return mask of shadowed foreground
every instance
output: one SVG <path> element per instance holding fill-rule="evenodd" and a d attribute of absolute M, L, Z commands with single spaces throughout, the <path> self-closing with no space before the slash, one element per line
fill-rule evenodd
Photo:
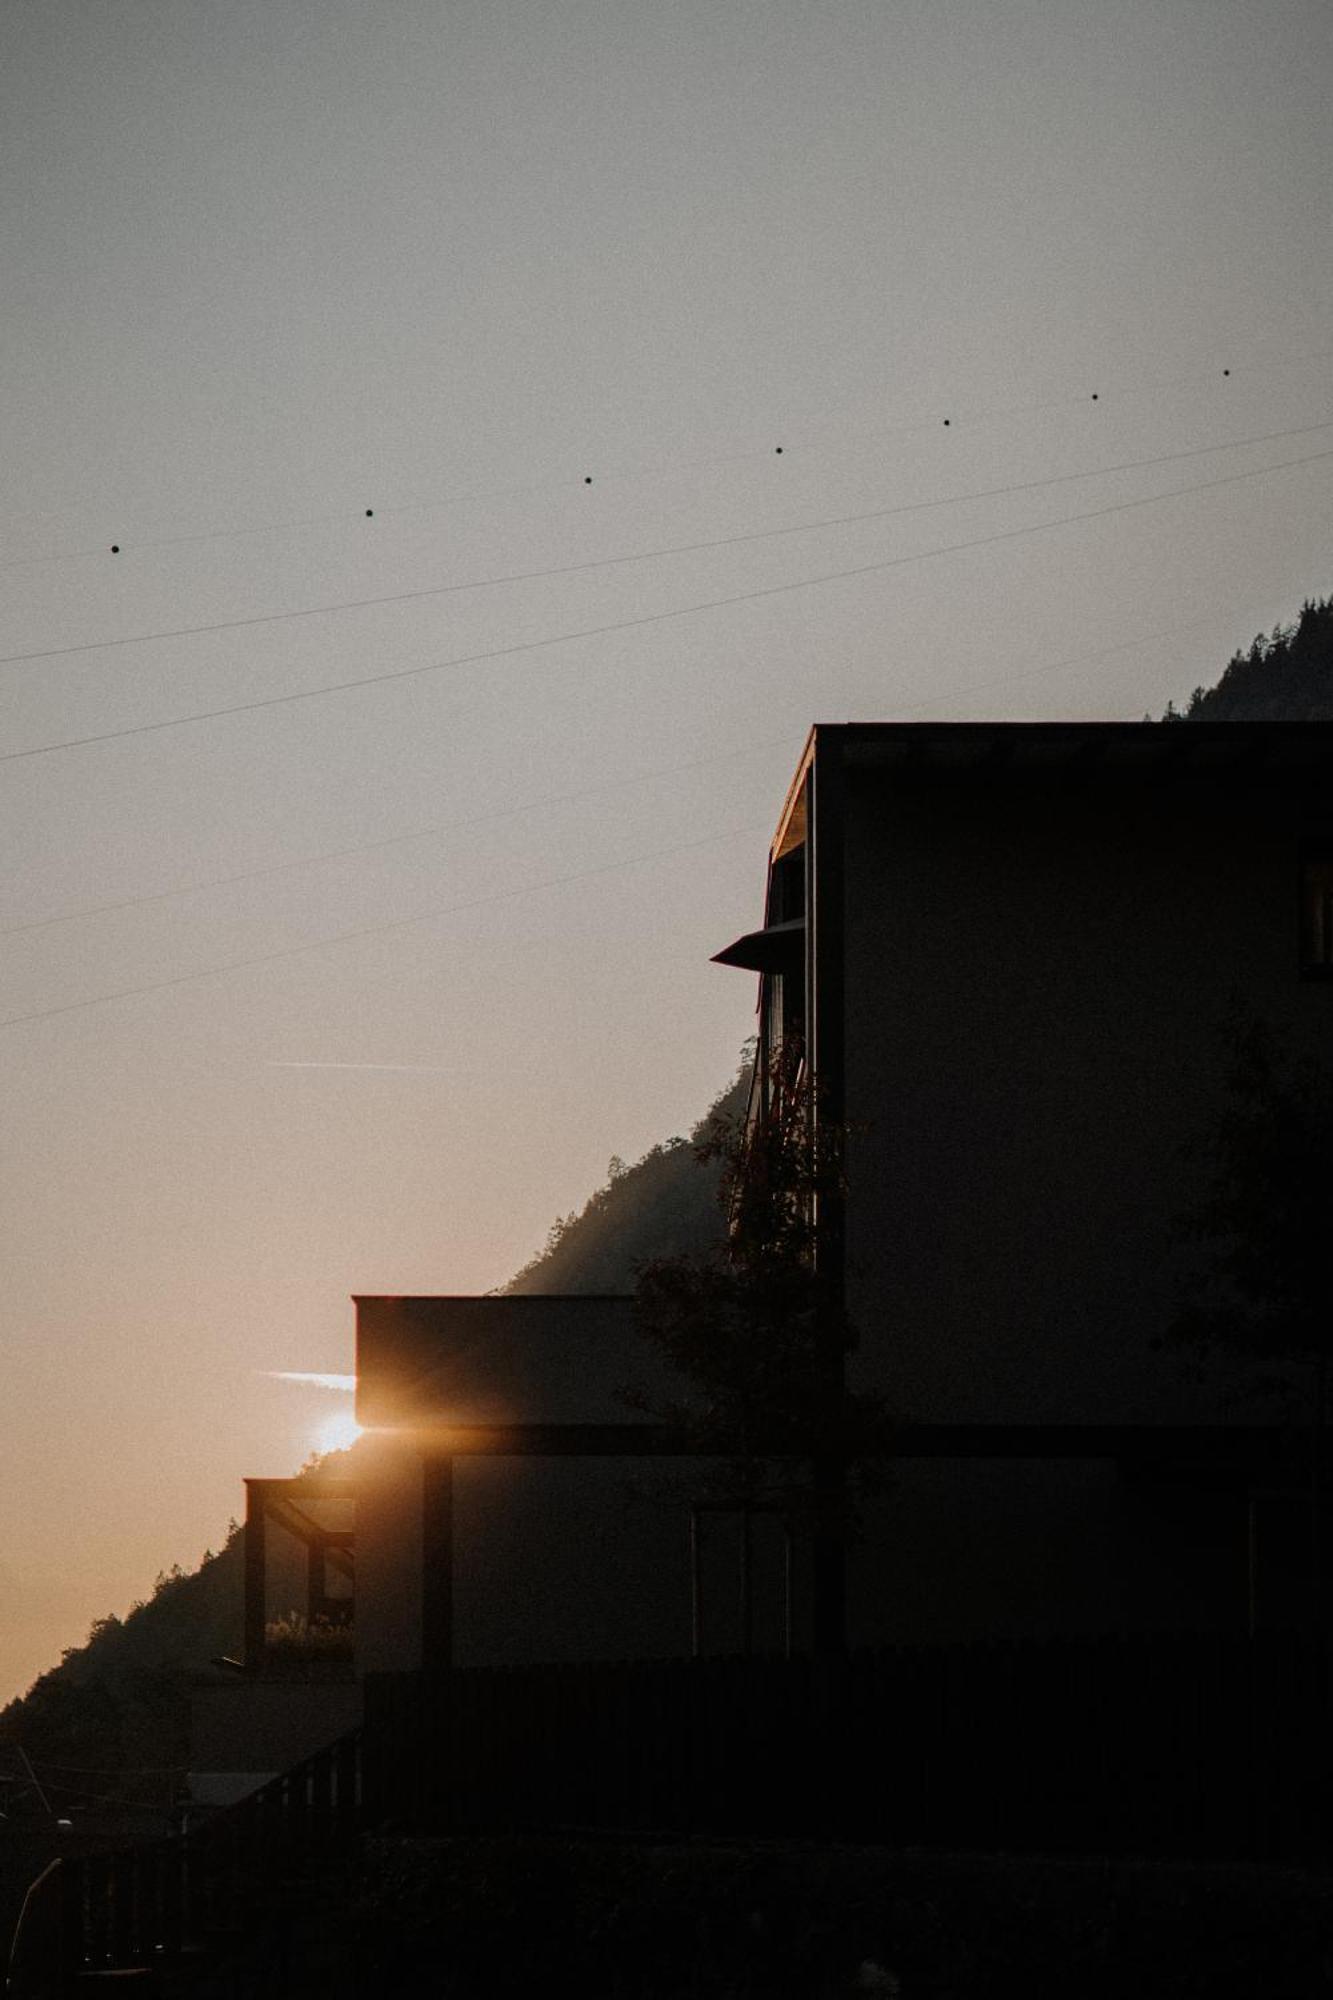
<path fill-rule="evenodd" d="M 979 2000 L 1010 1993 L 1034 2000 L 1299 2000 L 1328 1993 L 1333 1982 L 1333 1878 L 1297 1870 L 857 1849 L 811 1844 L 640 1843 L 515 1840 L 379 1841 L 371 1843 L 355 1926 L 359 1992 L 396 2000 L 486 2000 L 567 1990 L 598 2000 L 821 2000 L 858 1994 L 900 1995 L 902 2000 Z"/>

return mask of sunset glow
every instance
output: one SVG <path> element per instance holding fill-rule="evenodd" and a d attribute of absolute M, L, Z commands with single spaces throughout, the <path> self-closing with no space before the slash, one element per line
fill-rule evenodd
<path fill-rule="evenodd" d="M 362 1430 L 351 1411 L 344 1409 L 327 1416 L 320 1424 L 315 1435 L 315 1448 L 320 1454 L 348 1449 L 361 1436 Z"/>

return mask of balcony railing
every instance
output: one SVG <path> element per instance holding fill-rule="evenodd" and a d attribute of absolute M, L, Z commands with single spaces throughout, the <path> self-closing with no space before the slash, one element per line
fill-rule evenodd
<path fill-rule="evenodd" d="M 30 1888 L 16 1930 L 9 1967 L 9 2000 L 62 2000 L 89 1973 L 168 1971 L 216 1956 L 241 1937 L 262 1938 L 267 1927 L 279 1930 L 303 1881 L 354 1853 L 361 1806 L 361 1733 L 352 1732 L 188 1832 L 106 1854 L 64 1857 L 52 1863 Z"/>

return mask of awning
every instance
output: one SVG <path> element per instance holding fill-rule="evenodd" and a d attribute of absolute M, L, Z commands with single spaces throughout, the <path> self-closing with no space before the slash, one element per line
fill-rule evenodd
<path fill-rule="evenodd" d="M 796 918 L 746 934 L 713 956 L 712 962 L 762 972 L 788 972 L 797 969 L 803 955 L 806 926 L 804 918 Z"/>

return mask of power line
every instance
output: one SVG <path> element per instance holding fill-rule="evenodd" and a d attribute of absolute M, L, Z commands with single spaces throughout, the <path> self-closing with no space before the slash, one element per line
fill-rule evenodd
<path fill-rule="evenodd" d="M 84 909 L 0 928 L 0 937 L 14 936 L 211 890 L 245 883 L 341 859 L 352 858 L 478 826 L 520 817 L 529 813 L 637 787 L 650 782 L 719 764 L 739 761 L 777 747 L 789 740 L 785 735 L 752 742 L 740 750 L 733 749 L 646 771 L 626 778 L 556 794 L 384 838 L 272 864 L 171 889 L 147 893 Z"/>
<path fill-rule="evenodd" d="M 645 861 L 712 844 L 733 835 L 723 834 L 662 851 L 658 854 L 637 857 L 623 862 L 607 864 L 547 883 L 530 885 L 526 888 L 502 892 L 490 897 L 475 899 L 421 916 L 394 920 L 385 925 L 344 933 L 257 957 L 233 962 L 146 986 L 134 988 L 0 1021 L 0 1028 L 43 1020 L 64 1012 L 76 1011 L 112 1000 L 139 996 L 228 971 L 254 966 L 352 939 L 428 921 L 434 917 L 484 906 L 544 888 L 556 886 L 610 872 L 618 868 L 639 865 Z M 1048 663 L 1041 667 L 1012 674 L 988 677 L 936 695 L 930 703 L 919 704 L 901 711 L 906 714 L 918 713 L 933 707 L 937 702 L 973 692 L 978 688 L 1037 678 L 1104 658 L 1110 655 L 1206 625 L 1223 622 L 1223 616 L 1208 614 L 1173 627 L 1159 628 L 1136 638 L 1123 640 Z M 687 764 L 667 768 L 651 775 L 670 775 L 712 763 L 729 761 L 773 747 L 788 740 L 784 732 L 783 736 L 752 745 L 749 751 L 720 753 L 717 757 L 695 760 Z M 589 788 L 585 793 L 565 795 L 571 797 L 588 796 L 594 791 L 618 789 L 643 782 L 646 774 L 639 774 L 636 778 L 602 788 Z M 513 810 L 514 814 L 535 809 L 554 801 L 544 799 Z M 273 870 L 253 871 L 257 874 L 278 872 L 283 868 L 307 865 L 300 862 L 281 864 Z M 733 829 L 733 833 L 761 831 L 761 826 Z M 156 896 L 132 899 L 132 902 L 161 900 Z M 127 904 L 105 906 L 111 909 L 127 907 Z M 190 893 L 183 890 L 165 893 L 169 895 Z M 354 853 L 366 850 L 350 849 L 341 852 Z M 417 835 L 405 835 L 402 839 L 424 837 Z M 206 888 L 217 884 L 204 884 L 197 887 Z M 376 847 L 393 843 L 372 843 Z M 68 1770 L 81 1767 L 62 1767 Z"/>
<path fill-rule="evenodd" d="M 140 997 L 235 971 L 254 968 L 348 942 L 386 934 L 472 910 L 698 850 L 732 838 L 764 831 L 767 822 L 729 829 L 713 835 L 508 890 L 443 906 L 434 910 L 334 934 L 135 987 L 114 991 L 0 1020 L 0 1029 L 34 1023 L 123 999 Z"/>
<path fill-rule="evenodd" d="M 1280 358 L 1277 362 L 1215 367 L 1207 372 L 1197 367 L 1129 386 L 1074 390 L 1024 404 L 996 405 L 945 416 L 943 407 L 928 415 L 870 429 L 848 442 L 797 441 L 596 473 L 597 484 L 622 484 L 681 471 L 702 470 L 769 459 L 776 455 L 820 455 L 867 443 L 948 428 L 953 432 L 982 424 L 1098 402 L 1102 406 L 1185 384 L 1277 370 L 1329 357 L 1327 348 Z M 442 499 L 357 508 L 350 504 L 336 510 L 226 528 L 138 538 L 0 561 L 0 570 L 39 566 L 129 552 L 297 531 L 317 526 L 349 526 L 357 519 L 387 520 L 413 514 L 442 512 L 499 499 L 570 490 L 571 486 L 594 484 L 593 476 L 567 474 L 450 495 Z"/>
<path fill-rule="evenodd" d="M 554 578 L 875 521 L 1095 478 L 1183 461 L 1329 429 L 1332 419 L 1174 452 L 931 499 L 903 503 L 846 515 L 825 517 L 773 529 L 756 530 L 631 553 L 375 595 L 266 614 L 254 614 L 181 628 L 169 628 L 0 656 L 1 667 L 161 641 L 201 636 L 455 594 Z"/>
<path fill-rule="evenodd" d="M 25 1768 L 37 1796 L 48 1816 L 54 1818 L 55 1813 L 33 1767 L 31 1760 L 22 1745 L 16 1743 L 14 1747 Z"/>
<path fill-rule="evenodd" d="M 636 773 L 631 777 L 556 794 L 379 839 L 207 879 L 166 890 L 145 893 L 79 910 L 0 927 L 0 937 L 16 936 L 248 882 L 429 839 L 620 791 L 723 763 L 738 762 L 779 747 L 790 739 L 786 734 L 749 742 L 746 746 Z M 1135 638 L 1118 641 L 1035 668 L 997 675 L 938 691 L 931 701 L 901 712 L 911 714 L 980 689 L 1041 677 L 1155 641 L 1166 640 L 1203 625 L 1228 623 L 1233 613 L 1217 613 L 1154 630 Z"/>
<path fill-rule="evenodd" d="M 994 546 L 1046 531 L 1084 523 L 1332 458 L 1332 447 L 1291 460 L 1226 475 L 1192 485 L 960 541 L 815 576 L 731 594 L 662 611 L 571 630 L 464 655 L 237 704 L 0 753 L 2 764 L 293 704 L 536 652 L 553 646 L 648 627 L 689 616 L 891 570 L 942 556 Z"/>

